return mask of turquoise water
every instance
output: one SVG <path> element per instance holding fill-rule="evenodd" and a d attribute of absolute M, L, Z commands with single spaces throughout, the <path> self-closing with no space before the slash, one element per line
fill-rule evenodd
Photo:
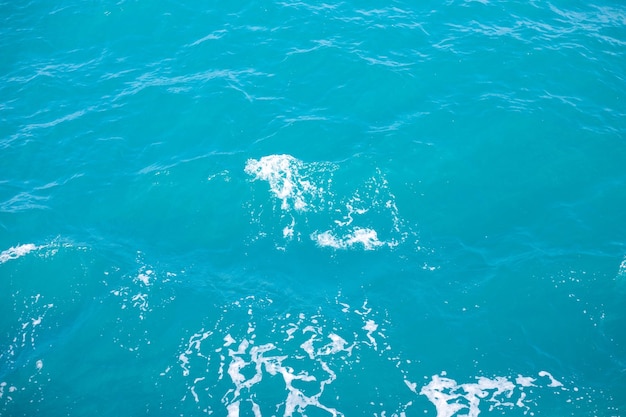
<path fill-rule="evenodd" d="M 479 416 L 626 416 L 626 7 L 620 2 L 530 1 L 364 2 L 120 1 L 89 2 L 0 1 L 0 416 Z"/>

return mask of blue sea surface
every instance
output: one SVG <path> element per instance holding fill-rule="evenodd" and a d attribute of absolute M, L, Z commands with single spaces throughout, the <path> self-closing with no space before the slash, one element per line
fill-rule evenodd
<path fill-rule="evenodd" d="M 626 416 L 626 4 L 615 0 L 573 1 L 298 1 L 0 1 L 0 416 L 380 416 Z"/>

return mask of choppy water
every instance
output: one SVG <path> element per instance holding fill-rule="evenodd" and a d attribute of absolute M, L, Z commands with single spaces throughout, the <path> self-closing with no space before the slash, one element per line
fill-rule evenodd
<path fill-rule="evenodd" d="M 529 1 L 364 2 L 120 1 L 0 2 L 0 416 L 273 416 L 626 416 L 626 7 L 620 2 Z"/>

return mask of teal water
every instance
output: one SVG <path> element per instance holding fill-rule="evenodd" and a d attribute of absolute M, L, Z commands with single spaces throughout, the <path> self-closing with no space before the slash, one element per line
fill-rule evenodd
<path fill-rule="evenodd" d="M 620 2 L 530 1 L 366 2 L 120 1 L 89 2 L 0 1 L 0 416 L 479 416 L 626 416 L 626 7 Z"/>

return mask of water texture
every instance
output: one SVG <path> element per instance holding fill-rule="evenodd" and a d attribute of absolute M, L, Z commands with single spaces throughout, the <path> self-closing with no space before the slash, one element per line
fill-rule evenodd
<path fill-rule="evenodd" d="M 0 416 L 473 416 L 626 416 L 626 7 L 620 2 L 533 1 L 361 2 L 130 1 L 0 1 Z"/>

